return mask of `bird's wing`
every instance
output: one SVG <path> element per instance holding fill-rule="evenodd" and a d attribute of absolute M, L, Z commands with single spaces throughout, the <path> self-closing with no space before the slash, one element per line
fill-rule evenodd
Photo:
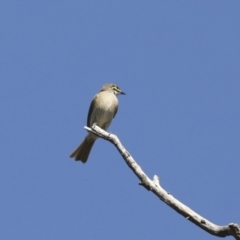
<path fill-rule="evenodd" d="M 115 111 L 113 117 L 114 118 L 118 111 L 118 104 L 115 109 Z"/>
<path fill-rule="evenodd" d="M 94 105 L 94 99 L 93 99 L 90 106 L 88 113 L 87 122 L 87 126 L 89 127 L 93 127 L 91 126 L 90 125 L 91 115 L 92 115 L 95 103 Z"/>

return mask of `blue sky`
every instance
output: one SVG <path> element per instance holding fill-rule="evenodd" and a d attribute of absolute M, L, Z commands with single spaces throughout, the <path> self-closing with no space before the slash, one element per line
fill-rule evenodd
<path fill-rule="evenodd" d="M 93 97 L 105 83 L 116 83 L 128 95 L 119 97 L 119 112 L 108 130 L 118 135 L 123 144 L 150 177 L 156 174 L 160 177 L 162 186 L 178 199 L 209 220 L 221 226 L 233 222 L 240 223 L 239 161 L 240 157 L 240 67 L 240 1 L 234 1 L 87 1 L 4 1 L 0 3 L 0 25 L 1 29 L 0 48 L 1 151 L 0 182 L 0 238 L 9 240 L 42 239 L 91 239 L 185 239 L 216 239 L 186 220 L 138 184 L 138 180 L 126 165 L 114 146 L 101 139 L 97 140 L 86 165 L 69 159 L 69 155 L 86 136 L 85 128 L 88 109 Z"/>

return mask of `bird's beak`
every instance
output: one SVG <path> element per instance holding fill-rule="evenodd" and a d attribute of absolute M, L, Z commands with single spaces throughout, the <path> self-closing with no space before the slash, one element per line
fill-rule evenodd
<path fill-rule="evenodd" d="M 121 91 L 120 94 L 125 95 L 127 94 Z"/>

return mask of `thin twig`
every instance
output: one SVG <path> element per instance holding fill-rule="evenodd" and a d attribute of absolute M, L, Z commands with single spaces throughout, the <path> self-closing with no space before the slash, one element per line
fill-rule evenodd
<path fill-rule="evenodd" d="M 240 240 L 240 225 L 233 223 L 223 226 L 219 226 L 211 222 L 194 211 L 179 201 L 175 198 L 169 193 L 160 186 L 159 177 L 155 175 L 152 180 L 149 178 L 121 143 L 117 136 L 113 134 L 107 132 L 102 129 L 95 124 L 91 128 L 85 127 L 86 130 L 93 133 L 102 138 L 105 139 L 115 145 L 115 146 L 120 153 L 127 164 L 135 174 L 139 178 L 140 182 L 139 184 L 143 186 L 148 190 L 153 192 L 157 197 L 168 205 L 180 214 L 186 219 L 190 221 L 199 227 L 211 234 L 220 237 L 233 236 L 236 240 Z"/>

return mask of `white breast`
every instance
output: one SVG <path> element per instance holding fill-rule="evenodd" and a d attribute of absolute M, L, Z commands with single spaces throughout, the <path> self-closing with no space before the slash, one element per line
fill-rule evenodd
<path fill-rule="evenodd" d="M 118 105 L 118 100 L 116 96 L 112 93 L 111 92 L 103 91 L 96 95 L 95 99 L 97 102 L 93 111 L 90 123 L 91 126 L 93 123 L 97 123 L 98 126 L 103 128 L 106 130 L 110 124 L 114 116 L 116 109 Z"/>

